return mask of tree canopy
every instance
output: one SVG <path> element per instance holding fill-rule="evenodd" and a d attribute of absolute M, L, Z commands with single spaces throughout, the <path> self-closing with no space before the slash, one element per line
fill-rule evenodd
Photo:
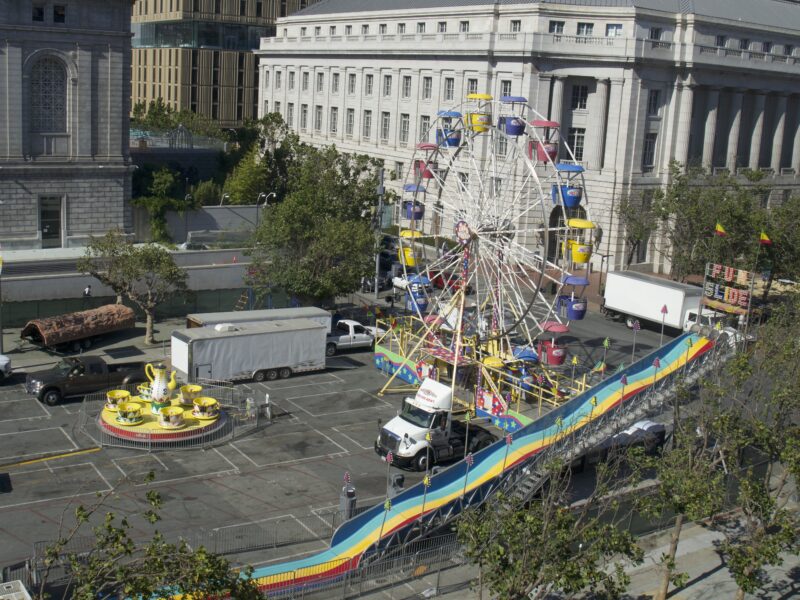
<path fill-rule="evenodd" d="M 145 344 L 155 343 L 153 330 L 156 308 L 167 299 L 177 294 L 184 294 L 188 292 L 186 272 L 176 265 L 169 251 L 157 244 L 135 245 L 127 241 L 121 231 L 113 230 L 101 238 L 93 238 L 87 246 L 85 254 L 78 262 L 77 269 L 91 275 L 114 290 L 119 299 L 126 298 L 146 314 Z"/>

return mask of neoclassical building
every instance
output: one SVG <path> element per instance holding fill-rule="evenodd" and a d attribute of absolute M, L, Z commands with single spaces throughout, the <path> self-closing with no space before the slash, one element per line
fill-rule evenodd
<path fill-rule="evenodd" d="M 648 191 L 666 184 L 670 160 L 701 164 L 710 170 L 763 169 L 775 190 L 769 202 L 777 202 L 797 188 L 800 171 L 800 4 L 795 0 L 515 0 L 452 2 L 445 0 L 400 0 L 391 3 L 366 0 L 326 0 L 278 22 L 276 37 L 262 39 L 259 55 L 259 114 L 276 111 L 307 141 L 383 158 L 390 169 L 406 173 L 413 149 L 437 111 L 457 104 L 470 92 L 524 96 L 540 114 L 558 123 L 585 172 L 590 213 L 604 231 L 599 253 L 608 256 L 612 267 L 621 267 L 626 254 L 616 206 L 627 195 L 647 199 Z M 653 239 L 640 247 L 633 261 L 641 270 L 668 270 Z"/>
<path fill-rule="evenodd" d="M 91 235 L 101 235 L 113 227 L 130 228 L 129 104 L 130 100 L 131 0 L 0 0 L 0 141 L 0 241 L 4 249 L 83 246 Z"/>

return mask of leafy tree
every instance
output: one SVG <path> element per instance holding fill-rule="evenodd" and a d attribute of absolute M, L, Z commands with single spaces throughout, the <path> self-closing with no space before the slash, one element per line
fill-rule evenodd
<path fill-rule="evenodd" d="M 158 132 L 166 132 L 182 125 L 193 134 L 219 139 L 225 139 L 229 138 L 221 129 L 218 122 L 206 116 L 187 110 L 176 111 L 166 104 L 161 97 L 147 104 L 140 102 L 133 106 L 131 116 L 131 126 L 140 129 Z"/>
<path fill-rule="evenodd" d="M 195 201 L 199 206 L 215 205 L 219 204 L 222 193 L 221 187 L 215 182 L 211 180 L 206 181 L 202 181 L 195 186 L 192 192 Z"/>
<path fill-rule="evenodd" d="M 92 238 L 86 249 L 86 253 L 79 261 L 77 267 L 79 271 L 89 274 L 113 289 L 117 296 L 126 298 L 144 312 L 146 320 L 145 344 L 155 344 L 153 328 L 156 308 L 167 299 L 177 294 L 185 295 L 188 291 L 186 272 L 176 265 L 169 251 L 156 244 L 134 245 L 128 242 L 118 230 L 108 232 L 103 238 Z"/>
<path fill-rule="evenodd" d="M 287 194 L 279 203 L 269 206 L 255 236 L 250 282 L 262 292 L 274 285 L 282 288 L 292 295 L 310 299 L 320 300 L 355 291 L 359 287 L 362 277 L 370 273 L 374 259 L 374 232 L 367 216 L 376 202 L 377 170 L 380 163 L 367 157 L 341 154 L 333 146 L 320 149 L 298 144 L 293 148 L 294 158 L 286 161 L 288 173 Z"/>
<path fill-rule="evenodd" d="M 170 242 L 171 240 L 167 226 L 166 215 L 169 210 L 182 211 L 194 209 L 199 205 L 196 198 L 191 195 L 186 195 L 182 198 L 178 196 L 179 183 L 175 172 L 167 168 L 162 168 L 152 173 L 148 187 L 148 195 L 137 197 L 131 202 L 135 205 L 144 207 L 148 213 L 151 231 L 151 239 L 156 242 Z"/>
<path fill-rule="evenodd" d="M 621 222 L 625 230 L 624 238 L 626 251 L 625 263 L 626 267 L 630 265 L 640 246 L 648 242 L 651 236 L 657 229 L 658 221 L 652 207 L 652 198 L 643 193 L 641 196 L 633 196 L 622 198 L 618 210 Z"/>
<path fill-rule="evenodd" d="M 244 578 L 222 557 L 209 552 L 202 546 L 193 551 L 183 540 L 170 544 L 159 531 L 154 529 L 152 538 L 145 543 L 139 543 L 131 537 L 132 525 L 129 517 L 121 517 L 106 508 L 116 489 L 100 494 L 93 505 L 75 507 L 75 524 L 65 528 L 63 522 L 59 529 L 59 539 L 45 550 L 45 573 L 34 595 L 35 600 L 43 600 L 48 597 L 46 590 L 51 571 L 54 566 L 67 563 L 71 577 L 65 593 L 76 600 L 100 600 L 118 598 L 160 598 L 169 590 L 168 595 L 199 598 L 230 597 L 245 600 L 254 600 L 263 598 L 250 576 L 253 568 L 244 569 Z M 144 500 L 146 508 L 139 516 L 152 527 L 160 520 L 161 497 L 156 490 L 147 490 Z M 87 530 L 91 530 L 94 543 L 90 553 L 79 555 L 70 550 L 70 542 Z M 152 481 L 153 477 L 152 472 L 145 477 L 146 482 Z"/>
<path fill-rule="evenodd" d="M 544 494 L 525 505 L 518 499 L 500 494 L 482 508 L 468 508 L 458 522 L 458 535 L 468 557 L 480 566 L 481 595 L 484 579 L 492 594 L 502 598 L 543 598 L 550 592 L 557 590 L 571 596 L 585 590 L 609 597 L 618 597 L 630 582 L 623 569 L 625 562 L 641 563 L 642 555 L 631 534 L 617 527 L 613 522 L 616 502 L 608 499 L 609 485 L 617 471 L 611 464 L 598 466 L 596 491 L 578 508 L 569 506 L 569 472 L 554 462 L 546 468 L 551 478 Z"/>
<path fill-rule="evenodd" d="M 268 173 L 262 163 L 257 147 L 253 147 L 240 161 L 226 181 L 223 191 L 229 195 L 229 204 L 256 204 L 259 194 L 268 192 Z"/>

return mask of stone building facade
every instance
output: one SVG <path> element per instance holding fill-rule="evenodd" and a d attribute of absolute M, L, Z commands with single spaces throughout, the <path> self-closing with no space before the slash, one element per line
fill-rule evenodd
<path fill-rule="evenodd" d="M 112 228 L 130 229 L 129 105 L 130 101 L 130 0 L 0 0 L 0 141 L 0 241 L 4 249 L 84 246 L 91 235 L 102 235 Z"/>
<path fill-rule="evenodd" d="M 649 191 L 667 183 L 670 160 L 738 173 L 747 168 L 765 170 L 776 202 L 797 188 L 800 175 L 800 4 L 792 0 L 507 0 L 454 3 L 447 0 L 400 0 L 387 9 L 366 0 L 328 0 L 279 21 L 276 37 L 263 40 L 259 54 L 260 90 L 259 115 L 276 110 L 307 141 L 379 157 L 402 179 L 421 133 L 440 110 L 459 104 L 468 92 L 523 96 L 542 115 L 557 122 L 585 171 L 590 215 L 605 233 L 594 260 L 609 256 L 611 268 L 621 268 L 628 252 L 616 208 L 622 196 L 647 198 Z M 668 270 L 655 238 L 636 251 L 632 266 L 644 270 Z"/>

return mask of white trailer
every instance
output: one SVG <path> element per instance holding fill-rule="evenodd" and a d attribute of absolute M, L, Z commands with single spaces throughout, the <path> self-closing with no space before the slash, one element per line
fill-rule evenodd
<path fill-rule="evenodd" d="M 661 324 L 662 320 L 666 326 L 685 330 L 696 324 L 714 325 L 716 321 L 725 318 L 714 311 L 702 308 L 702 288 L 649 275 L 631 271 L 616 271 L 607 273 L 604 295 L 603 313 L 608 317 L 624 319 L 628 327 L 633 327 L 634 321 L 639 319 Z M 666 313 L 661 312 L 666 306 Z"/>
<path fill-rule="evenodd" d="M 287 308 L 206 313 L 187 314 L 186 328 L 199 327 L 213 327 L 219 324 L 233 323 L 231 324 L 246 323 L 252 324 L 272 321 L 303 318 L 318 322 L 326 327 L 326 332 L 331 334 L 331 324 L 332 318 L 330 312 L 318 307 L 297 307 L 293 308 Z"/>
<path fill-rule="evenodd" d="M 289 319 L 254 324 L 244 323 L 184 329 L 173 331 L 171 341 L 172 366 L 188 380 L 208 379 L 225 380 L 252 379 L 259 381 L 287 378 L 296 373 L 321 370 L 325 368 L 326 334 L 325 326 L 309 319 Z"/>

